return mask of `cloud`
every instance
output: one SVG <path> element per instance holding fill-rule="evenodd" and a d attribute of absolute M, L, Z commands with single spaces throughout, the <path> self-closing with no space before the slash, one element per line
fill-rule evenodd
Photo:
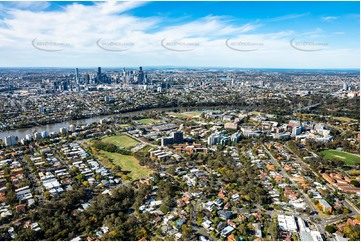
<path fill-rule="evenodd" d="M 171 21 L 161 15 L 153 17 L 143 17 L 132 15 L 129 10 L 142 7 L 146 3 L 140 2 L 113 2 L 97 2 L 91 5 L 85 5 L 81 3 L 72 3 L 51 11 L 49 7 L 33 4 L 29 10 L 23 6 L 5 6 L 6 16 L 0 20 L 0 50 L 4 58 L 0 58 L 0 66 L 51 66 L 55 67 L 62 66 L 66 67 L 83 66 L 153 66 L 157 65 L 194 66 L 285 67 L 297 67 L 302 64 L 311 67 L 320 67 L 335 64 L 338 56 L 331 58 L 331 53 L 347 56 L 343 65 L 358 65 L 359 51 L 351 52 L 347 50 L 320 51 L 316 54 L 299 53 L 289 45 L 289 41 L 296 36 L 311 37 L 324 33 L 321 29 L 300 33 L 294 30 L 276 30 L 266 33 L 258 32 L 262 22 L 243 22 L 228 16 L 216 16 L 210 15 L 194 19 L 186 18 L 182 23 Z M 233 50 L 227 47 L 225 43 L 227 39 L 236 43 L 258 43 L 257 51 L 247 53 Z M 181 52 L 172 51 L 163 47 L 160 42 L 165 39 L 170 42 L 175 41 L 185 44 L 197 44 L 191 47 L 191 51 Z M 42 51 L 32 46 L 34 39 L 38 42 L 46 45 L 41 48 L 62 49 L 62 51 L 52 52 Z M 298 18 L 309 14 L 293 14 L 267 20 L 270 22 Z M 121 49 L 124 43 L 133 44 L 124 48 L 128 51 L 118 52 L 108 50 Z M 100 40 L 109 45 L 102 49 L 96 43 Z"/>
<path fill-rule="evenodd" d="M 291 14 L 277 17 L 268 19 L 268 20 L 265 21 L 267 22 L 272 22 L 283 21 L 287 20 L 294 19 L 302 17 L 309 15 L 309 13 L 305 13 L 301 14 Z"/>
<path fill-rule="evenodd" d="M 3 4 L 4 8 L 13 8 L 26 10 L 39 11 L 47 9 L 50 5 L 50 3 L 45 1 L 15 1 L 17 2 L 14 1 L 10 2 L 6 2 Z"/>
<path fill-rule="evenodd" d="M 335 16 L 324 16 L 326 17 L 322 17 L 321 20 L 325 22 L 333 22 L 335 20 L 339 18 Z"/>
<path fill-rule="evenodd" d="M 302 32 L 297 35 L 301 37 L 314 38 L 320 38 L 325 36 L 325 32 L 324 30 L 320 28 L 315 28 L 317 29 L 307 32 Z"/>
<path fill-rule="evenodd" d="M 100 3 L 96 3 L 96 6 L 100 8 L 100 12 L 105 15 L 110 14 L 118 13 L 122 13 L 127 11 L 144 5 L 146 3 L 144 2 L 140 2 L 138 1 L 134 2 L 128 1 L 130 2 L 120 2 L 112 1 L 108 1 L 106 2 Z"/>

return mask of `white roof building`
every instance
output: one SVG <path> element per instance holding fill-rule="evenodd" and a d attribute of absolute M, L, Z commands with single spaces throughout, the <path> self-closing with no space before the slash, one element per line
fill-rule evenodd
<path fill-rule="evenodd" d="M 278 220 L 279 228 L 283 230 L 293 232 L 297 232 L 297 225 L 294 216 L 280 215 L 278 215 Z"/>

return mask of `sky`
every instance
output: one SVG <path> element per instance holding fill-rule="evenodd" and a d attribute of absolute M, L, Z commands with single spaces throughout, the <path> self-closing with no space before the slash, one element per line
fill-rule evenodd
<path fill-rule="evenodd" d="M 70 1 L 60 2 L 0 2 L 0 67 L 117 67 L 151 66 L 216 67 L 259 68 L 347 69 L 360 67 L 360 3 L 356 1 L 350 2 L 186 2 L 118 2 L 114 1 L 104 2 L 74 2 Z"/>

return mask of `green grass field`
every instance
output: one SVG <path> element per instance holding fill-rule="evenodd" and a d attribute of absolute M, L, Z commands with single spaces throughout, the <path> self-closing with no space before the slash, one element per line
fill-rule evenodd
<path fill-rule="evenodd" d="M 334 150 L 325 150 L 321 152 L 319 152 L 319 154 L 324 156 L 324 159 L 336 159 L 342 161 L 344 161 L 345 164 L 350 165 L 356 165 L 360 163 L 360 156 L 358 155 L 340 151 Z"/>
<path fill-rule="evenodd" d="M 134 146 L 138 144 L 139 144 L 139 142 L 125 135 L 120 135 L 116 136 L 106 137 L 102 139 L 103 142 L 110 143 L 120 147 L 127 148 L 133 147 Z"/>
<path fill-rule="evenodd" d="M 98 155 L 95 156 L 100 160 L 98 161 L 102 161 L 101 157 L 105 157 L 106 158 L 111 159 L 113 164 L 116 165 L 120 166 L 123 172 L 128 172 L 130 173 L 126 174 L 134 180 L 150 175 L 152 171 L 146 167 L 140 165 L 138 160 L 135 157 L 126 155 L 122 155 L 118 153 L 114 153 L 103 151 L 99 151 Z M 102 164 L 112 169 L 112 165 L 108 162 Z"/>
<path fill-rule="evenodd" d="M 183 119 L 193 118 L 200 117 L 201 113 L 202 112 L 195 111 L 190 112 L 177 113 L 171 112 L 167 114 L 173 116 L 174 116 L 178 118 L 185 118 Z"/>
<path fill-rule="evenodd" d="M 146 125 L 151 124 L 159 123 L 161 121 L 159 120 L 151 119 L 151 118 L 149 119 L 144 119 L 136 120 L 137 123 L 138 121 L 138 123 Z"/>

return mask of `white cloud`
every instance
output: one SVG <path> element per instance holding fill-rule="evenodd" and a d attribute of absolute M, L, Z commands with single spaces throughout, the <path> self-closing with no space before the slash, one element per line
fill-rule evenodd
<path fill-rule="evenodd" d="M 9 2 L 5 2 L 3 5 L 3 7 L 10 8 L 14 8 L 26 10 L 39 11 L 47 9 L 50 5 L 50 3 L 45 1 L 13 1 Z"/>
<path fill-rule="evenodd" d="M 339 18 L 335 16 L 324 16 L 326 17 L 322 17 L 321 20 L 327 22 L 332 22 L 337 19 Z"/>
<path fill-rule="evenodd" d="M 309 13 L 305 13 L 301 14 L 291 14 L 277 17 L 266 20 L 268 22 L 272 22 L 283 21 L 287 20 L 294 19 L 302 17 L 309 15 Z"/>
<path fill-rule="evenodd" d="M 100 8 L 100 12 L 105 15 L 109 14 L 120 13 L 124 12 L 131 9 L 141 6 L 145 4 L 145 2 L 137 2 L 139 1 L 133 2 L 122 2 L 122 3 L 114 1 L 106 1 L 108 2 L 100 3 L 96 3 L 96 5 Z"/>
<path fill-rule="evenodd" d="M 232 18 L 221 16 L 208 16 L 194 20 L 184 21 L 180 24 L 169 25 L 166 18 L 160 17 L 143 17 L 131 16 L 127 11 L 145 4 L 138 2 L 116 2 L 98 2 L 93 5 L 87 6 L 80 3 L 74 3 L 66 6 L 56 11 L 44 11 L 23 9 L 18 7 L 6 7 L 6 17 L 0 21 L 0 50 L 4 58 L 0 58 L 0 66 L 101 66 L 154 66 L 159 65 L 200 66 L 267 67 L 320 67 L 341 67 L 340 64 L 350 67 L 359 67 L 359 52 L 346 50 L 325 50 L 314 53 L 302 53 L 290 47 L 290 40 L 296 36 L 314 37 L 323 33 L 322 29 L 317 29 L 311 32 L 299 33 L 293 30 L 287 30 L 268 33 L 260 33 L 256 30 L 262 25 L 253 23 L 237 24 Z M 248 52 L 236 51 L 227 47 L 225 43 L 227 39 L 235 42 L 263 44 L 256 47 L 257 51 Z M 190 48 L 182 46 L 175 46 L 181 49 L 192 49 L 181 53 L 164 48 L 161 44 L 162 39 L 169 41 L 177 41 L 188 44 L 198 43 Z M 62 51 L 54 52 L 41 51 L 33 47 L 31 42 L 35 39 L 40 42 L 54 44 L 44 48 L 59 49 L 57 45 L 68 44 L 61 47 Z M 114 44 L 107 49 L 125 49 L 119 43 L 134 43 L 130 47 L 126 46 L 127 51 L 118 52 L 106 51 L 95 44 L 99 40 Z M 279 21 L 303 16 L 306 14 L 282 16 L 272 21 Z M 339 56 L 346 57 L 342 63 L 333 60 L 340 60 Z M 246 49 L 250 46 L 239 46 Z"/>

